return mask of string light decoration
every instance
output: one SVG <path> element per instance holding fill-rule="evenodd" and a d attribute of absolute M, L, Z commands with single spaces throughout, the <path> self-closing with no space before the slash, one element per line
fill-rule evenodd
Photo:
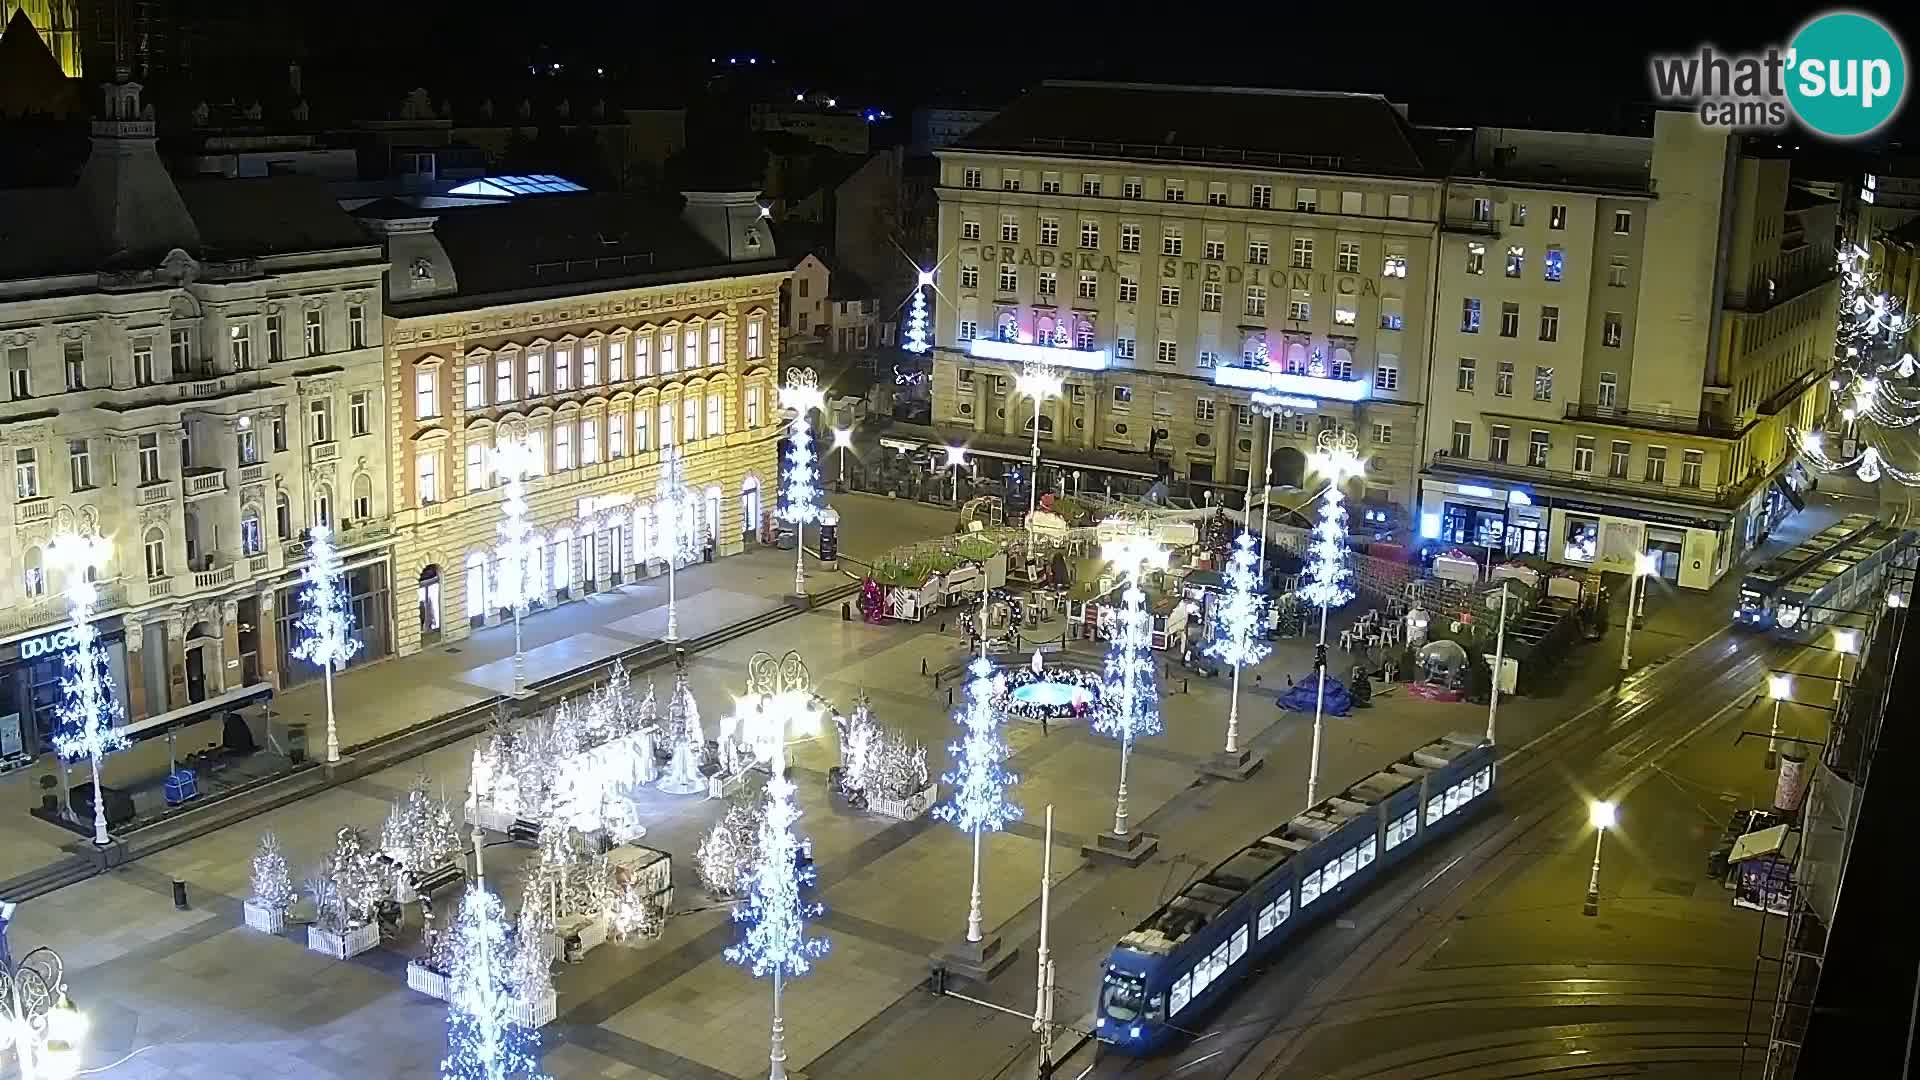
<path fill-rule="evenodd" d="M 98 644 L 98 631 L 92 621 L 100 599 L 94 577 L 107 562 L 111 550 L 105 538 L 65 533 L 56 538 L 50 548 L 51 561 L 64 568 L 67 580 L 65 594 L 72 623 L 71 644 L 64 657 L 67 674 L 61 679 L 62 701 L 58 713 L 61 723 L 53 739 L 54 749 L 64 761 L 87 758 L 91 769 L 94 843 L 102 847 L 109 844 L 101 782 L 101 762 L 105 755 L 130 745 L 120 726 L 124 718 L 121 704 L 114 699 L 107 669 L 107 656 Z"/>
<path fill-rule="evenodd" d="M 534 550 L 526 491 L 525 477 L 540 472 L 539 456 L 525 439 L 516 437 L 497 445 L 492 453 L 492 466 L 495 476 L 505 476 L 505 489 L 497 531 L 501 539 L 496 565 L 496 588 L 500 600 L 512 611 L 515 637 L 514 664 L 514 694 L 522 694 L 525 689 L 525 663 L 520 624 L 538 590 L 531 578 L 531 562 Z"/>
<path fill-rule="evenodd" d="M 466 891 L 449 937 L 450 968 L 448 1021 L 449 1051 L 440 1068 L 441 1080 L 505 1080 L 540 1077 L 537 1055 L 539 1034 L 514 1018 L 513 941 L 499 899 L 476 882 Z"/>
<path fill-rule="evenodd" d="M 663 449 L 654 509 L 656 519 L 653 556 L 667 563 L 669 571 L 669 603 L 665 640 L 676 641 L 678 637 L 675 571 L 678 565 L 689 564 L 699 558 L 702 537 L 698 526 L 699 506 L 698 494 L 685 482 L 684 453 L 677 444 Z"/>
<path fill-rule="evenodd" d="M 824 408 L 824 393 L 818 385 L 816 373 L 808 367 L 788 370 L 785 384 L 780 391 L 780 406 L 794 413 L 790 428 L 790 448 L 784 480 L 784 503 L 780 510 L 780 518 L 794 524 L 796 557 L 795 596 L 805 596 L 804 549 L 804 529 L 807 524 L 819 521 L 821 516 L 819 478 L 809 416 L 811 411 Z"/>
<path fill-rule="evenodd" d="M 258 849 L 252 860 L 249 901 L 260 909 L 283 914 L 296 898 L 286 859 L 276 834 L 267 830 L 261 836 Z"/>
<path fill-rule="evenodd" d="M 1309 463 L 1311 470 L 1327 479 L 1309 553 L 1309 583 L 1299 590 L 1302 597 L 1320 608 L 1320 624 L 1315 656 L 1317 682 L 1315 714 L 1306 804 L 1315 805 L 1322 740 L 1327 659 L 1326 630 L 1329 610 L 1352 599 L 1343 488 L 1348 481 L 1364 474 L 1364 462 L 1359 456 L 1357 438 L 1349 433 L 1332 429 L 1321 432 Z"/>
<path fill-rule="evenodd" d="M 297 620 L 298 639 L 292 655 L 323 668 L 325 686 L 327 727 L 327 761 L 333 764 L 341 759 L 334 704 L 333 675 L 360 649 L 360 642 L 352 637 L 353 623 L 342 565 L 330 527 L 318 524 L 309 530 L 309 563 L 301 575 L 302 590 L 300 596 L 304 609 Z"/>
<path fill-rule="evenodd" d="M 1093 726 L 1096 731 L 1121 741 L 1120 770 L 1113 835 L 1120 838 L 1128 835 L 1127 792 L 1126 776 L 1133 740 L 1159 733 L 1163 727 L 1157 703 L 1146 596 L 1139 583 L 1147 569 L 1165 569 L 1170 561 L 1167 549 L 1145 532 L 1134 532 L 1103 543 L 1102 555 L 1114 564 L 1125 581 L 1120 612 L 1115 615 L 1113 639 L 1105 658 L 1101 705 Z"/>
<path fill-rule="evenodd" d="M 1238 754 L 1238 707 L 1242 667 L 1260 663 L 1271 651 L 1261 636 L 1266 601 L 1259 594 L 1260 581 L 1255 566 L 1257 559 L 1254 540 L 1250 532 L 1242 531 L 1237 538 L 1226 569 L 1227 593 L 1215 607 L 1215 637 L 1204 652 L 1233 666 L 1232 694 L 1224 749 L 1227 754 Z"/>
<path fill-rule="evenodd" d="M 1868 250 L 1856 245 L 1844 245 L 1838 256 L 1841 290 L 1835 332 L 1834 370 L 1830 380 L 1829 421 L 1836 412 L 1849 438 L 1858 440 L 1858 450 L 1841 460 L 1826 455 L 1820 431 L 1788 430 L 1807 461 L 1822 472 L 1852 471 L 1862 482 L 1875 483 L 1886 477 L 1907 486 L 1920 486 L 1920 472 L 1897 467 L 1888 459 L 1893 448 L 1888 436 L 1920 424 L 1920 398 L 1903 393 L 1897 384 L 1912 379 L 1917 369 L 1913 355 L 1902 348 L 1916 321 L 1898 300 L 1880 289 L 1880 273 L 1871 267 Z M 1911 447 L 1905 447 L 1902 456 L 1912 459 Z"/>
<path fill-rule="evenodd" d="M 907 352 L 922 356 L 930 350 L 929 321 L 926 295 L 933 282 L 934 276 L 931 271 L 920 270 L 908 315 L 903 347 Z"/>
<path fill-rule="evenodd" d="M 992 664 L 982 656 L 971 661 L 965 703 L 956 716 L 965 731 L 961 739 L 948 747 L 955 766 L 941 777 L 952 792 L 949 800 L 933 808 L 934 816 L 972 835 L 973 853 L 972 887 L 967 924 L 967 942 L 979 942 L 983 938 L 980 875 L 981 834 L 1000 830 L 1023 815 L 1020 807 L 1008 801 L 1006 791 L 1018 782 L 1018 776 L 1005 768 L 1010 751 L 999 733 L 1003 715 L 995 703 L 1004 697 L 1004 680 L 996 675 Z"/>

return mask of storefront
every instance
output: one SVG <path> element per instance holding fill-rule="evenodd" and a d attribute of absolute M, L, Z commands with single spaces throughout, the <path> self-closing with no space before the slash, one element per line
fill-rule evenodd
<path fill-rule="evenodd" d="M 1478 546 L 1517 555 L 1547 555 L 1546 518 L 1526 489 L 1429 481 L 1424 492 L 1421 538 L 1427 541 L 1439 540 L 1446 546 Z"/>
<path fill-rule="evenodd" d="M 345 575 L 353 621 L 353 638 L 361 644 L 345 665 L 349 668 L 387 657 L 392 651 L 391 605 L 388 560 L 384 552 L 374 561 L 347 568 Z M 280 587 L 276 592 L 275 609 L 281 688 L 292 688 L 319 676 L 319 667 L 292 654 L 301 636 L 296 624 L 303 606 L 299 600 L 300 586 L 297 581 Z"/>
<path fill-rule="evenodd" d="M 61 683 L 66 673 L 66 654 L 73 641 L 72 627 L 60 626 L 0 645 L 0 761 L 34 757 L 50 749 L 62 696 Z M 94 621 L 99 648 L 105 653 L 115 701 L 125 707 L 127 696 L 127 660 L 123 618 L 115 616 Z"/>

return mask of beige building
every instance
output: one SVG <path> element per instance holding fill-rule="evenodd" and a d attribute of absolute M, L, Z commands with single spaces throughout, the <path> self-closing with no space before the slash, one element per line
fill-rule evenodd
<path fill-rule="evenodd" d="M 717 556 L 734 554 L 763 537 L 777 485 L 778 292 L 791 264 L 777 257 L 753 192 L 689 194 L 682 214 L 665 213 L 628 196 L 585 193 L 529 196 L 501 206 L 424 210 L 383 200 L 356 212 L 385 241 L 390 263 L 386 312 L 387 435 L 396 449 L 389 491 L 397 536 L 396 573 L 410 591 L 396 618 L 396 651 L 466 637 L 470 628 L 512 618 L 497 587 L 503 477 L 493 470 L 491 452 L 506 437 L 525 437 L 544 463 L 528 491 L 542 608 L 666 569 L 650 553 L 661 450 L 673 444 L 684 449 L 687 481 L 702 492 L 707 543 Z"/>
<path fill-rule="evenodd" d="M 1419 533 L 1425 541 L 1485 546 L 1613 571 L 1630 571 L 1637 550 L 1655 553 L 1662 576 L 1686 588 L 1706 588 L 1797 504 L 1799 483 L 1786 428 L 1807 425 L 1820 414 L 1833 336 L 1836 203 L 1792 186 L 1787 160 L 1744 154 L 1737 142 L 1681 113 L 1660 113 L 1651 140 L 1482 128 L 1448 184 L 1441 240 Z"/>
<path fill-rule="evenodd" d="M 101 569 L 99 633 L 129 719 L 155 717 L 254 684 L 284 685 L 318 673 L 290 656 L 296 582 L 310 525 L 338 527 L 366 660 L 389 652 L 389 604 L 385 582 L 386 446 L 381 376 L 382 252 L 314 181 L 298 177 L 173 180 L 161 164 L 139 85 L 111 85 L 78 187 L 0 192 L 8 239 L 0 248 L 0 354 L 7 370 L 7 399 L 0 403 L 0 452 L 14 467 L 15 493 L 4 516 L 7 573 L 0 576 L 0 756 L 33 755 L 43 747 L 60 694 L 65 577 L 49 548 L 62 533 L 98 534 L 111 542 L 111 562 Z"/>
<path fill-rule="evenodd" d="M 939 156 L 939 236 L 932 429 L 925 442 L 965 441 L 979 457 L 1026 461 L 1034 406 L 1013 390 L 1022 363 L 1045 359 L 1068 376 L 1068 394 L 1040 411 L 1043 489 L 1104 484 L 1140 489 L 1166 478 L 1197 501 L 1214 496 L 1237 503 L 1252 471 L 1256 489 L 1271 463 L 1275 484 L 1301 486 L 1305 459 L 1320 431 L 1334 427 L 1357 435 L 1369 459 L 1364 522 L 1380 534 L 1406 531 L 1415 491 L 1442 185 L 1429 160 L 1446 140 L 1413 129 L 1394 105 L 1375 95 L 1049 82 L 1022 97 Z M 1278 413 L 1272 446 L 1254 394 Z"/>

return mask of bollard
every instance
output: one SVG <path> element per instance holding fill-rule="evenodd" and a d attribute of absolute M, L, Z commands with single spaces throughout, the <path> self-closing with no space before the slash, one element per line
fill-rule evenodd
<path fill-rule="evenodd" d="M 1183 677 L 1182 688 L 1182 693 L 1185 694 L 1190 693 L 1189 682 L 1187 678 Z"/>
<path fill-rule="evenodd" d="M 843 602 L 841 612 L 843 621 L 851 621 L 851 606 L 850 602 Z"/>
<path fill-rule="evenodd" d="M 954 705 L 954 697 L 952 688 L 948 688 L 947 693 L 947 705 L 950 707 Z"/>
<path fill-rule="evenodd" d="M 947 628 L 946 620 L 942 620 L 939 624 L 939 633 L 945 633 Z"/>
<path fill-rule="evenodd" d="M 189 907 L 185 882 L 180 880 L 172 880 L 172 889 L 174 905 L 177 910 L 187 910 Z"/>

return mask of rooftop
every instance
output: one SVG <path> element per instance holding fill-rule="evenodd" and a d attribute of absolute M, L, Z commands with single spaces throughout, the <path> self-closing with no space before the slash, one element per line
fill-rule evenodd
<path fill-rule="evenodd" d="M 1418 137 L 1398 108 L 1380 95 L 1172 85 L 1049 81 L 1027 92 L 957 144 L 957 148 L 1071 156 L 1247 165 L 1384 175 L 1435 176 L 1447 163 L 1423 159 Z"/>

